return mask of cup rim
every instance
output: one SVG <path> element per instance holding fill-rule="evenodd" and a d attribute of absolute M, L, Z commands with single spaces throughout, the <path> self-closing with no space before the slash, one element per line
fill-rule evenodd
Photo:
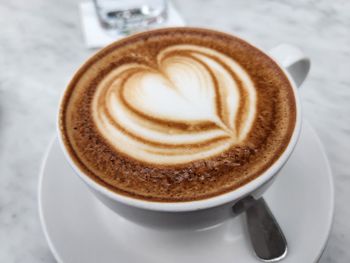
<path fill-rule="evenodd" d="M 301 128 L 301 106 L 300 99 L 298 95 L 297 86 L 295 82 L 286 69 L 274 58 L 255 44 L 252 43 L 235 35 L 214 29 L 189 27 L 185 27 L 189 29 L 203 29 L 233 36 L 247 43 L 257 49 L 268 57 L 278 65 L 291 84 L 294 96 L 296 109 L 296 120 L 292 135 L 287 146 L 274 163 L 261 174 L 249 182 L 239 187 L 228 192 L 204 199 L 190 201 L 170 202 L 163 202 L 139 199 L 120 194 L 109 189 L 96 182 L 84 173 L 74 162 L 70 156 L 63 141 L 62 134 L 60 130 L 59 117 L 60 105 L 58 108 L 58 122 L 56 126 L 57 130 L 59 143 L 66 159 L 77 175 L 82 179 L 85 184 L 101 194 L 104 195 L 113 200 L 127 205 L 147 210 L 167 212 L 185 212 L 206 209 L 226 204 L 226 203 L 233 202 L 247 195 L 266 183 L 274 176 L 278 173 L 279 169 L 283 166 L 288 159 L 294 149 L 299 137 Z M 59 104 L 62 105 L 66 89 L 64 89 Z M 152 31 L 168 29 L 175 29 L 179 27 L 170 27 L 166 28 L 158 29 Z M 95 57 L 94 53 L 91 57 Z M 77 69 L 79 70 L 82 66 Z"/>

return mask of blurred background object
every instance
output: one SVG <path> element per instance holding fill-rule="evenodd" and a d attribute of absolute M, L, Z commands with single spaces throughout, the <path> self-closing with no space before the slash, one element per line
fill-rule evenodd
<path fill-rule="evenodd" d="M 95 2 L 89 1 L 79 3 L 81 21 L 85 44 L 89 48 L 101 48 L 115 41 L 132 33 L 143 31 L 153 28 L 183 26 L 185 25 L 185 21 L 174 6 L 171 1 L 159 0 L 144 0 L 133 1 L 115 0 L 93 0 Z M 131 16 L 126 15 L 130 13 Z M 127 10 L 133 10 L 132 12 Z M 150 14 L 147 16 L 144 14 Z"/>
<path fill-rule="evenodd" d="M 163 23 L 167 17 L 167 1 L 165 0 L 93 0 L 94 5 L 100 22 L 103 27 L 110 30 L 121 32 L 128 32 L 156 24 Z"/>

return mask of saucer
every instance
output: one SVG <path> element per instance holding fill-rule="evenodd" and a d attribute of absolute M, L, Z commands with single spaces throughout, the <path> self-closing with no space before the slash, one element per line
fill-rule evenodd
<path fill-rule="evenodd" d="M 129 262 L 134 263 L 176 263 L 180 262 L 223 263 L 249 263 L 260 262 L 254 255 L 246 231 L 243 216 L 237 217 L 217 227 L 198 231 L 162 231 L 145 228 L 134 224 L 118 216 L 97 200 L 73 171 L 65 159 L 56 137 L 49 147 L 42 166 L 39 187 L 39 212 L 42 225 L 48 244 L 57 261 L 63 263 L 74 263 L 78 262 L 91 263 Z M 316 262 L 324 249 L 331 228 L 334 206 L 334 197 L 332 175 L 328 161 L 321 143 L 317 135 L 308 122 L 304 121 L 300 139 L 292 155 L 265 196 L 266 200 L 284 232 L 288 243 L 288 254 L 282 263 L 309 262 Z"/>

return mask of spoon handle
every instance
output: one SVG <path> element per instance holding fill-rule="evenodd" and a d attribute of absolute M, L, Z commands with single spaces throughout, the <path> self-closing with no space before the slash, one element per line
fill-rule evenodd
<path fill-rule="evenodd" d="M 280 227 L 268 206 L 264 199 L 260 198 L 253 203 L 246 211 L 246 217 L 248 230 L 250 237 L 251 242 L 256 254 L 258 258 L 265 262 L 276 262 L 281 260 L 286 257 L 287 251 L 287 243 L 284 235 Z"/>

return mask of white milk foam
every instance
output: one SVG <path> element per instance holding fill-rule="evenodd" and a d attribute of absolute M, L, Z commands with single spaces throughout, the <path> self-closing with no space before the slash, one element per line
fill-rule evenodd
<path fill-rule="evenodd" d="M 93 120 L 100 133 L 116 150 L 140 161 L 158 164 L 181 164 L 200 159 L 214 156 L 243 141 L 249 132 L 255 119 L 257 98 L 255 87 L 248 73 L 235 61 L 224 54 L 209 48 L 192 45 L 175 45 L 162 50 L 157 56 L 158 68 L 152 68 L 145 65 L 133 63 L 123 65 L 110 72 L 98 85 L 92 104 Z"/>

